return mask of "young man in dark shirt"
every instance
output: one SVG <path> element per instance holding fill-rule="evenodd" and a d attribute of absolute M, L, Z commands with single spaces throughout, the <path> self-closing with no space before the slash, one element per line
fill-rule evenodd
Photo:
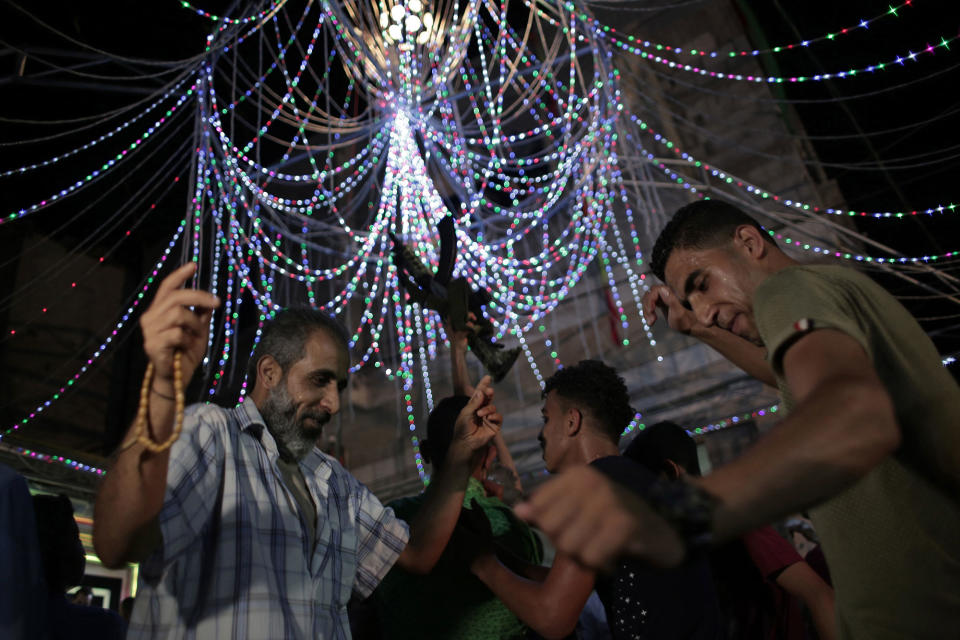
<path fill-rule="evenodd" d="M 676 569 L 664 570 L 654 569 L 633 560 L 623 560 L 609 573 L 597 573 L 583 567 L 566 554 L 558 553 L 553 566 L 547 571 L 521 577 L 505 567 L 492 555 L 480 556 L 473 564 L 474 573 L 523 621 L 545 638 L 563 638 L 573 631 L 583 606 L 594 586 L 603 603 L 613 638 L 686 638 L 704 640 L 720 637 L 719 610 L 708 564 L 702 556 L 694 555 Z M 558 472 L 584 465 L 589 465 L 624 486 L 641 493 L 656 479 L 653 473 L 619 455 L 618 443 L 620 436 L 634 415 L 623 379 L 611 368 L 598 361 L 582 361 L 578 365 L 563 368 L 547 381 L 544 389 L 543 428 L 539 436 L 548 472 Z"/>

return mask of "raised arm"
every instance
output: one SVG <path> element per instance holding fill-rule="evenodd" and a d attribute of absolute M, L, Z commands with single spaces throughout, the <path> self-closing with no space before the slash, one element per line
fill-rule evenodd
<path fill-rule="evenodd" d="M 144 341 L 144 350 L 155 371 L 149 394 L 148 433 L 153 442 L 165 442 L 170 436 L 174 426 L 174 351 L 180 351 L 183 381 L 189 381 L 206 350 L 209 321 L 213 310 L 219 305 L 219 300 L 208 292 L 181 288 L 195 272 L 197 266 L 191 262 L 177 269 L 160 283 L 155 298 L 140 320 Z M 158 533 L 155 520 L 163 504 L 170 449 L 154 454 L 137 442 L 133 424 L 128 431 L 115 461 L 106 475 L 95 502 L 93 539 L 95 550 L 105 566 L 114 567 L 146 557 L 156 542 Z"/>
<path fill-rule="evenodd" d="M 450 538 L 459 516 L 465 493 L 466 485 L 473 467 L 474 456 L 482 453 L 500 428 L 502 418 L 492 403 L 493 394 L 490 377 L 484 377 L 476 388 L 468 404 L 458 416 L 452 441 L 443 466 L 433 478 L 425 493 L 425 500 L 410 525 L 410 540 L 396 561 L 399 566 L 413 573 L 428 573 L 436 563 Z"/>
<path fill-rule="evenodd" d="M 663 313 L 670 327 L 674 330 L 697 339 L 718 352 L 729 361 L 756 379 L 770 386 L 776 387 L 776 379 L 765 359 L 764 349 L 730 332 L 714 326 L 707 327 L 700 323 L 692 311 L 684 307 L 666 285 L 654 285 L 644 295 L 642 301 L 644 316 L 649 325 L 653 325 L 657 320 L 657 308 Z"/>
<path fill-rule="evenodd" d="M 454 395 L 471 395 L 473 391 L 466 362 L 466 357 L 469 330 L 473 330 L 476 317 L 473 313 L 469 311 L 467 325 L 468 331 L 455 331 L 451 322 L 445 320 L 445 329 L 450 341 L 451 366 L 453 389 Z M 499 430 L 493 440 L 500 465 L 510 472 L 513 482 L 514 489 L 522 496 L 523 489 L 515 463 Z"/>
<path fill-rule="evenodd" d="M 474 560 L 471 569 L 486 586 L 522 621 L 546 639 L 567 637 L 574 631 L 578 619 L 594 585 L 595 573 L 575 563 L 569 556 L 558 554 L 552 567 L 542 581 L 532 580 L 520 576 L 507 569 L 493 554 L 485 554 Z"/>
<path fill-rule="evenodd" d="M 466 362 L 469 330 L 473 329 L 473 322 L 477 319 L 471 311 L 468 316 L 468 331 L 456 331 L 453 327 L 452 323 L 445 319 L 444 326 L 450 342 L 451 368 L 453 391 L 454 395 L 465 395 L 469 396 L 473 394 L 473 388 L 471 384 Z"/>
<path fill-rule="evenodd" d="M 514 488 L 519 496 L 523 496 L 524 492 L 522 483 L 514 461 L 506 444 L 503 438 L 502 433 L 498 433 L 493 440 L 500 466 L 504 468 L 509 474 Z"/>

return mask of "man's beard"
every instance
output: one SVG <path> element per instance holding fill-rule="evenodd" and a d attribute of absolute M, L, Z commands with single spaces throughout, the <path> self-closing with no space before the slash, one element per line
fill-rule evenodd
<path fill-rule="evenodd" d="M 271 390 L 260 411 L 268 430 L 275 440 L 281 458 L 285 460 L 301 460 L 313 449 L 322 432 L 322 428 L 330 419 L 330 414 L 324 411 L 305 410 L 298 420 L 297 407 L 288 393 L 285 379 Z M 316 428 L 308 428 L 303 423 L 309 418 L 316 422 Z"/>

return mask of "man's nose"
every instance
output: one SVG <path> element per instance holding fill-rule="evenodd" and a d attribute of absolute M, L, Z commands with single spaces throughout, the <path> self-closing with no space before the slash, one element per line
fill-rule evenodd
<path fill-rule="evenodd" d="M 339 412 L 340 404 L 340 391 L 336 382 L 332 380 L 324 389 L 323 396 L 320 403 L 322 408 L 332 416 L 337 414 Z"/>
<path fill-rule="evenodd" d="M 703 301 L 698 299 L 699 300 L 691 300 L 690 303 L 695 316 L 700 324 L 706 327 L 713 326 L 716 321 L 717 311 L 712 305 L 708 304 Z"/>

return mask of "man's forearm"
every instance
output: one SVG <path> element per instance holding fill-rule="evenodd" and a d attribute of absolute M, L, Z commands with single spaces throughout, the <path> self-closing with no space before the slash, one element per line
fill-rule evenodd
<path fill-rule="evenodd" d="M 102 562 L 109 567 L 116 567 L 128 561 L 142 559 L 154 542 L 153 521 L 159 513 L 163 503 L 170 449 L 157 453 L 151 453 L 138 443 L 134 443 L 119 453 L 99 490 L 95 504 L 93 540 L 96 551 Z M 150 396 L 149 425 L 151 438 L 159 442 L 165 441 L 172 433 L 175 407 L 172 401 L 152 392 Z M 135 424 L 128 431 L 123 441 L 126 445 L 135 437 Z"/>
<path fill-rule="evenodd" d="M 766 360 L 764 349 L 730 332 L 716 327 L 701 327 L 692 331 L 691 335 L 718 352 L 726 359 L 756 379 L 771 387 L 777 387 L 775 375 Z"/>
<path fill-rule="evenodd" d="M 855 380 L 828 380 L 809 395 L 791 416 L 775 427 L 739 458 L 706 477 L 695 481 L 722 501 L 714 516 L 714 535 L 721 540 L 728 539 L 755 527 L 823 501 L 856 481 L 896 449 L 899 443 L 899 433 L 888 396 L 874 385 L 861 383 Z"/>
<path fill-rule="evenodd" d="M 568 559 L 559 560 L 541 580 L 531 580 L 516 574 L 506 567 L 494 555 L 486 555 L 474 561 L 472 569 L 475 574 L 517 617 L 544 638 L 565 638 L 574 630 L 580 613 L 593 587 L 594 575 L 589 571 L 575 565 Z"/>
<path fill-rule="evenodd" d="M 469 389 L 470 385 L 469 375 L 466 362 L 466 345 L 455 344 L 451 341 L 451 365 L 453 392 L 456 395 L 470 395 Z"/>
<path fill-rule="evenodd" d="M 425 493 L 423 503 L 410 525 L 410 539 L 399 560 L 402 568 L 415 573 L 428 573 L 436 563 L 446 546 L 456 525 L 465 495 L 465 490 L 469 475 L 469 470 L 466 464 L 449 461 L 446 466 L 436 473 Z"/>
<path fill-rule="evenodd" d="M 501 466 L 507 470 L 510 474 L 514 488 L 522 495 L 523 489 L 515 463 L 503 437 L 502 433 L 498 433 L 493 440 Z"/>

